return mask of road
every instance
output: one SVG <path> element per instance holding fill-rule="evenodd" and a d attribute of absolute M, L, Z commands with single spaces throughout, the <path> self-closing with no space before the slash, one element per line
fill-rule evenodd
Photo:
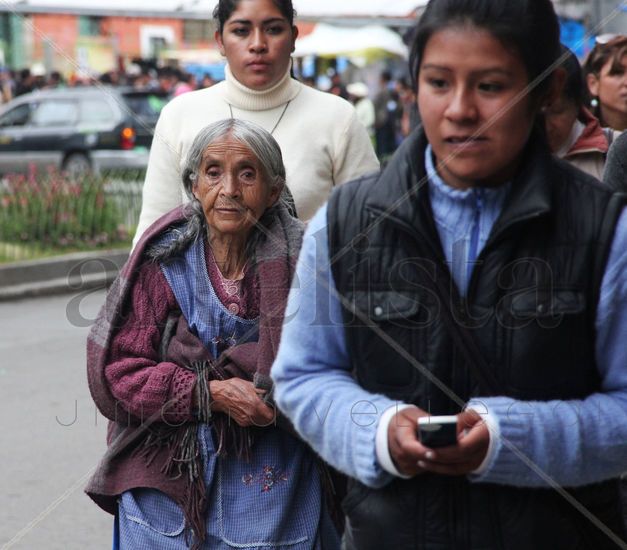
<path fill-rule="evenodd" d="M 0 509 L 2 513 L 0 524 L 0 548 L 62 550 L 111 548 L 111 516 L 98 508 L 83 492 L 85 481 L 105 450 L 106 421 L 96 412 L 87 387 L 85 369 L 85 342 L 90 320 L 94 318 L 104 298 L 104 292 L 100 290 L 84 297 L 68 295 L 0 303 L 0 400 L 2 411 L 0 418 Z"/>

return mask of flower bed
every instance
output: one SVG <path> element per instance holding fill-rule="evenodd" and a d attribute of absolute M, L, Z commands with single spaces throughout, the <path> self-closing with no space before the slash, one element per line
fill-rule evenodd
<path fill-rule="evenodd" d="M 127 244 L 134 229 L 129 222 L 136 214 L 130 216 L 126 208 L 138 201 L 128 201 L 126 197 L 120 197 L 119 187 L 113 194 L 106 189 L 111 181 L 108 177 L 89 175 L 77 180 L 51 169 L 44 175 L 38 175 L 32 170 L 26 175 L 14 175 L 5 177 L 0 185 L 0 261 L 16 260 L 80 250 L 87 250 Z"/>

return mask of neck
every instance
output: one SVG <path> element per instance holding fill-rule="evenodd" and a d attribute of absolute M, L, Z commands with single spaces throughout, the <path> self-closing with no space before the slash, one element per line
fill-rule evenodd
<path fill-rule="evenodd" d="M 210 232 L 208 238 L 217 266 L 224 277 L 228 279 L 236 279 L 240 277 L 243 271 L 246 262 L 245 251 L 247 236 L 219 235 L 214 234 L 214 232 Z"/>
<path fill-rule="evenodd" d="M 239 109 L 253 111 L 268 110 L 273 109 L 282 105 L 293 99 L 298 93 L 300 89 L 297 82 L 291 78 L 289 68 L 279 81 L 268 89 L 262 90 L 254 90 L 245 86 L 235 78 L 227 64 L 225 71 L 226 93 L 226 99 L 230 104 Z"/>
<path fill-rule="evenodd" d="M 601 115 L 601 119 L 603 122 L 603 126 L 619 131 L 623 131 L 627 129 L 627 113 L 620 112 L 613 109 L 609 109 L 601 105 L 600 113 Z"/>

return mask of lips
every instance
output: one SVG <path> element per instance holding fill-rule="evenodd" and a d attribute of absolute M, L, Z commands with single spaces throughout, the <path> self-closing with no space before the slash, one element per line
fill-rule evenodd
<path fill-rule="evenodd" d="M 248 67 L 254 70 L 262 70 L 266 69 L 269 65 L 269 63 L 263 60 L 253 60 L 248 63 L 247 64 Z"/>
<path fill-rule="evenodd" d="M 463 145 L 467 144 L 469 145 L 486 141 L 486 138 L 473 136 L 450 136 L 444 139 L 445 142 L 455 145 Z"/>

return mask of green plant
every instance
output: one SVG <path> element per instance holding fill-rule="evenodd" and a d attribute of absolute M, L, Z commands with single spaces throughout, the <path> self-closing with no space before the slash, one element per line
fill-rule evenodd
<path fill-rule="evenodd" d="M 17 244 L 36 243 L 40 246 L 60 249 L 93 248 L 105 246 L 128 240 L 128 231 L 122 222 L 122 215 L 113 197 L 106 193 L 106 179 L 95 175 L 83 176 L 81 180 L 74 179 L 51 168 L 44 176 L 38 176 L 34 169 L 26 175 L 14 175 L 5 177 L 0 187 L 0 241 Z"/>

